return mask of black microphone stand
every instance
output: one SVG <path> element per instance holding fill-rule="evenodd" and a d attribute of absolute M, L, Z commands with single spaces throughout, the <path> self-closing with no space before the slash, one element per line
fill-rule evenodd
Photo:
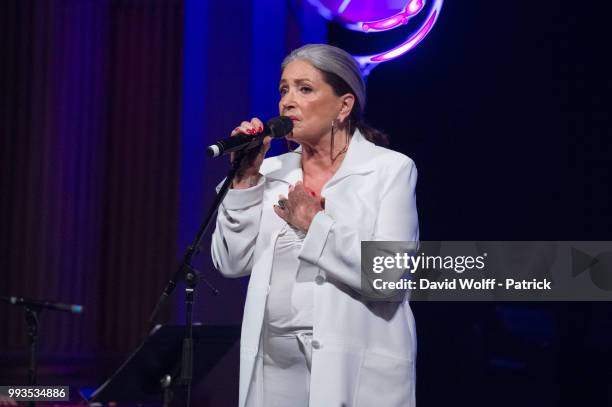
<path fill-rule="evenodd" d="M 39 317 L 41 310 L 31 307 L 25 306 L 25 317 L 28 328 L 27 332 L 28 336 L 29 352 L 28 385 L 35 386 L 37 381 L 37 367 L 38 345 L 38 335 Z"/>
<path fill-rule="evenodd" d="M 149 320 L 150 328 L 154 326 L 157 315 L 166 300 L 174 290 L 178 281 L 182 277 L 186 283 L 185 292 L 186 318 L 185 336 L 183 340 L 181 362 L 182 360 L 180 383 L 186 387 L 186 406 L 191 407 L 191 389 L 193 374 L 193 305 L 195 294 L 195 289 L 200 278 L 198 272 L 192 265 L 193 257 L 200 252 L 200 245 L 204 234 L 210 225 L 219 207 L 226 195 L 239 168 L 246 154 L 246 149 L 236 152 L 226 179 L 215 198 L 191 245 L 188 246 L 178 269 L 167 285 L 159 299 Z M 216 296 L 220 293 L 207 281 L 202 279 Z"/>
<path fill-rule="evenodd" d="M 14 305 L 23 306 L 25 311 L 25 318 L 27 326 L 27 331 L 29 350 L 28 384 L 28 386 L 35 386 L 37 382 L 38 343 L 39 321 L 39 316 L 43 309 L 48 309 L 57 310 L 52 304 L 40 301 L 28 300 L 23 300 L 18 303 L 11 300 L 16 297 L 0 297 L 4 301 Z M 35 401 L 28 402 L 28 406 L 33 407 L 35 406 Z"/>
<path fill-rule="evenodd" d="M 29 345 L 29 357 L 28 380 L 28 386 L 35 386 L 37 381 L 37 369 L 38 347 L 38 330 L 39 316 L 41 309 L 37 307 L 26 306 L 25 307 L 25 317 L 28 328 L 27 332 Z M 29 407 L 35 407 L 35 401 L 31 401 L 27 403 Z"/>

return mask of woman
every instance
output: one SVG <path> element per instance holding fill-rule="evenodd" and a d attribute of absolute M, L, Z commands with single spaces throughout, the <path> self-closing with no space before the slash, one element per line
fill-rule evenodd
<path fill-rule="evenodd" d="M 292 52 L 282 63 L 279 112 L 293 120 L 294 128 L 290 139 L 301 146 L 296 151 L 264 160 L 270 141 L 266 139 L 261 149 L 251 154 L 239 172 L 219 211 L 212 243 L 212 255 L 216 268 L 227 277 L 250 276 L 241 335 L 240 406 L 412 406 L 415 402 L 415 362 L 416 340 L 413 316 L 407 301 L 396 304 L 370 300 L 366 288 L 361 285 L 360 244 L 368 240 L 417 241 L 419 234 L 415 199 L 416 169 L 412 160 L 401 154 L 375 145 L 372 141 L 382 142 L 382 134 L 364 125 L 361 118 L 365 104 L 365 85 L 355 60 L 343 50 L 327 45 L 307 45 Z M 264 125 L 255 118 L 236 127 L 232 134 L 257 132 Z"/>

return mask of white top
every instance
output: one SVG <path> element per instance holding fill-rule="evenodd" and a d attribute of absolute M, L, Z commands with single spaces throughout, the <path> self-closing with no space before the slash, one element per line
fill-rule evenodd
<path fill-rule="evenodd" d="M 362 241 L 392 241 L 398 243 L 394 253 L 415 253 L 414 244 L 419 238 L 415 189 L 417 181 L 417 170 L 412 160 L 401 154 L 376 146 L 355 131 L 343 163 L 321 193 L 326 198 L 325 211 L 321 211 L 313 218 L 299 254 L 299 274 L 307 271 L 315 274 L 312 341 L 313 355 L 309 398 L 311 406 L 339 406 L 347 403 L 364 406 L 415 406 L 416 330 L 408 301 L 393 304 L 383 301 L 368 302 L 371 290 L 361 285 L 361 264 L 360 253 Z M 262 393 L 263 358 L 258 356 L 262 341 L 270 280 L 278 234 L 287 224 L 272 210 L 280 195 L 286 196 L 289 186 L 302 179 L 300 155 L 292 153 L 264 159 L 260 172 L 264 176 L 258 185 L 248 189 L 228 191 L 218 213 L 216 228 L 212 238 L 212 256 L 215 266 L 223 275 L 233 278 L 250 275 L 240 341 L 239 407 L 266 407 Z"/>
<path fill-rule="evenodd" d="M 313 319 L 314 276 L 306 275 L 299 270 L 300 262 L 299 257 L 305 237 L 304 233 L 286 224 L 279 233 L 274 249 L 272 269 L 270 279 L 270 290 L 266 306 L 266 322 L 272 331 L 278 333 L 288 333 L 312 329 Z"/>

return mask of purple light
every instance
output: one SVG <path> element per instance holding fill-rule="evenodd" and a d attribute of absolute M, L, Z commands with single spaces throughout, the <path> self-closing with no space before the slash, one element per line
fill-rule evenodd
<path fill-rule="evenodd" d="M 422 0 L 413 0 L 407 5 L 406 9 L 406 12 L 408 15 L 410 17 L 417 14 L 421 11 L 424 6 L 424 1 Z"/>
<path fill-rule="evenodd" d="M 416 47 L 429 33 L 437 21 L 444 0 L 434 0 L 426 18 L 424 23 L 414 32 L 402 44 L 391 49 L 377 54 L 361 56 L 354 56 L 360 65 L 363 75 L 367 76 L 371 71 L 375 67 L 380 63 L 396 58 L 408 52 Z M 416 10 L 420 7 L 417 13 L 423 8 L 423 3 L 419 0 L 411 0 L 406 9 Z"/>
<path fill-rule="evenodd" d="M 434 24 L 437 16 L 438 15 L 434 12 L 425 25 L 418 30 L 411 38 L 399 46 L 391 50 L 371 58 L 371 61 L 376 62 L 383 62 L 400 56 L 414 48 L 430 31 Z"/>
<path fill-rule="evenodd" d="M 386 19 L 404 11 L 408 3 L 415 0 L 313 0 L 308 0 L 318 11 L 324 18 L 341 22 L 341 24 L 350 29 L 361 31 L 361 22 L 374 22 Z"/>
<path fill-rule="evenodd" d="M 375 22 L 362 23 L 362 28 L 365 33 L 371 30 L 379 31 L 383 31 L 388 30 L 407 23 L 408 20 L 405 18 L 403 13 L 401 13 L 388 19 Z"/>
<path fill-rule="evenodd" d="M 350 4 L 351 0 L 343 0 L 343 1 L 339 7 L 337 12 L 340 16 L 345 11 L 349 4 Z"/>
<path fill-rule="evenodd" d="M 361 23 L 362 29 L 364 32 L 375 31 L 384 31 L 392 29 L 398 26 L 407 24 L 410 18 L 418 14 L 423 9 L 424 5 L 423 0 L 411 0 L 406 7 L 405 10 L 389 18 L 381 20 Z"/>
<path fill-rule="evenodd" d="M 428 6 L 427 16 L 422 20 L 424 21 L 418 29 L 410 34 L 402 44 L 386 51 L 371 55 L 355 56 L 361 68 L 363 75 L 367 76 L 375 66 L 382 62 L 388 61 L 404 54 L 415 48 L 431 31 L 439 16 L 444 0 L 308 0 L 325 19 L 340 21 L 345 28 L 361 32 L 372 33 L 390 30 L 402 25 L 408 24 L 411 19 L 423 11 Z"/>

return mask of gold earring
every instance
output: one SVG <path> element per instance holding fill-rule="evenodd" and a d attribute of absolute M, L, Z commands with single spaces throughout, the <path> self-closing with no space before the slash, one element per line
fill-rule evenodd
<path fill-rule="evenodd" d="M 349 140 L 349 132 L 350 131 L 346 130 L 346 142 L 344 147 L 334 158 L 333 153 L 334 148 L 335 126 L 335 119 L 332 123 L 331 135 L 330 158 L 333 163 L 339 156 L 343 154 L 348 150 Z M 350 123 L 350 118 L 349 120 L 349 125 Z"/>
<path fill-rule="evenodd" d="M 287 139 L 285 138 L 287 148 L 288 152 L 294 152 L 294 150 L 291 145 L 291 142 Z"/>
<path fill-rule="evenodd" d="M 335 120 L 333 120 L 331 124 L 331 130 L 330 149 L 330 158 L 332 162 L 334 161 L 333 154 L 334 147 L 335 129 Z"/>
<path fill-rule="evenodd" d="M 298 147 L 293 148 L 292 143 L 292 141 L 291 141 L 285 137 L 285 140 L 288 152 L 299 154 L 301 154 L 301 151 L 296 151 L 299 146 L 299 144 L 300 143 L 297 143 L 293 142 L 293 144 L 298 146 Z"/>

